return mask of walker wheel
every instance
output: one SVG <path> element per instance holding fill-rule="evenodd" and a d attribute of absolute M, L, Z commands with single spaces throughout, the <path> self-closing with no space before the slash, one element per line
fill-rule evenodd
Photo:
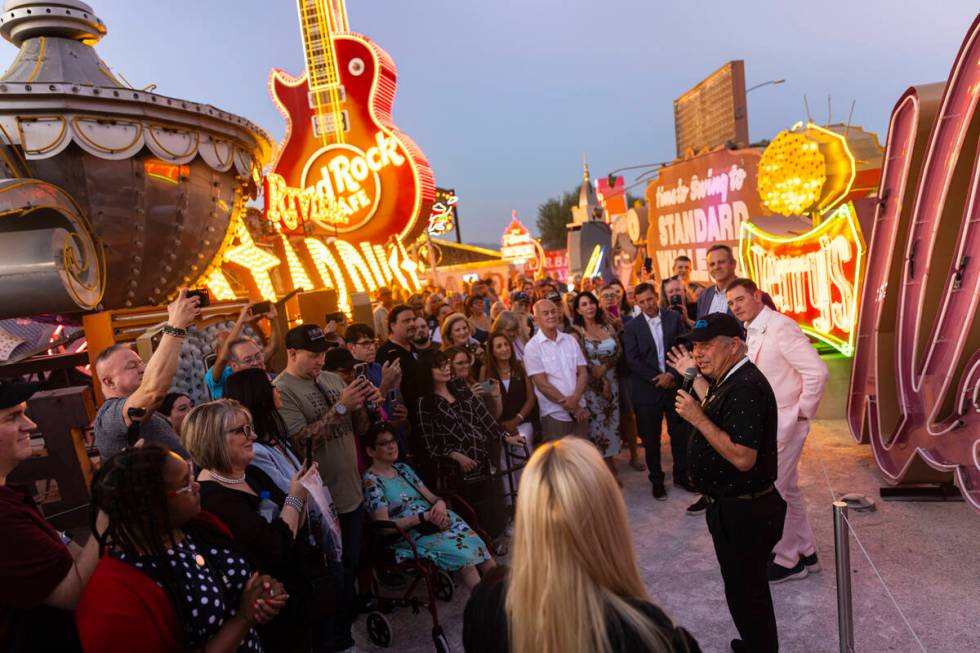
<path fill-rule="evenodd" d="M 366 629 L 370 639 L 374 644 L 385 649 L 390 646 L 392 639 L 392 629 L 389 620 L 380 612 L 375 611 L 368 614 L 366 618 Z"/>
<path fill-rule="evenodd" d="M 447 571 L 440 570 L 435 573 L 433 580 L 434 584 L 434 593 L 437 598 L 444 602 L 448 602 L 452 600 L 455 588 L 455 583 L 451 575 Z"/>
<path fill-rule="evenodd" d="M 451 649 L 450 649 L 448 641 L 443 633 L 441 631 L 433 634 L 433 640 L 436 653 L 450 653 Z"/>

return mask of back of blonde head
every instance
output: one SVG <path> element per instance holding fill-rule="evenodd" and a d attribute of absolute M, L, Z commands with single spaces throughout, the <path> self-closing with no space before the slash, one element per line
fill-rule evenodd
<path fill-rule="evenodd" d="M 640 578 L 622 494 L 596 448 L 586 440 L 570 437 L 540 446 L 522 474 L 515 521 L 512 567 L 505 605 L 508 620 L 510 649 L 514 653 L 607 653 L 612 650 L 606 633 L 608 620 L 614 615 L 647 642 L 649 651 L 670 651 L 669 645 L 648 619 L 625 599 L 649 600 Z"/>

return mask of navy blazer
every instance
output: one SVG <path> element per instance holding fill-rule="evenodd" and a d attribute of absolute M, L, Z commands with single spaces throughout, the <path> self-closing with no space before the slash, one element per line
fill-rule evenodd
<path fill-rule="evenodd" d="M 718 291 L 716 285 L 711 284 L 700 293 L 697 302 L 697 318 L 700 319 L 706 316 L 710 309 L 713 298 Z M 762 302 L 767 306 L 773 310 L 777 310 L 773 301 L 767 293 L 762 292 Z M 735 317 L 731 310 L 726 307 L 726 311 L 730 316 Z"/>
<path fill-rule="evenodd" d="M 625 326 L 623 337 L 625 356 L 630 372 L 628 379 L 631 399 L 634 405 L 659 405 L 665 402 L 673 401 L 674 391 L 657 388 L 653 378 L 664 372 L 671 373 L 679 384 L 684 377 L 671 367 L 661 371 L 655 342 L 645 315 L 641 313 Z M 688 330 L 679 313 L 672 310 L 660 310 L 662 324 L 665 358 L 679 336 Z"/>

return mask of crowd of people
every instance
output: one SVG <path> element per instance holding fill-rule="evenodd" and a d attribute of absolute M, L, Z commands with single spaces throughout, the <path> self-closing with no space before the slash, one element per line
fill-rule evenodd
<path fill-rule="evenodd" d="M 503 289 L 487 278 L 449 294 L 431 284 L 418 294 L 392 287 L 378 290 L 371 323 L 301 324 L 280 335 L 275 310 L 255 318 L 246 306 L 219 345 L 205 376 L 212 400 L 193 406 L 189 396 L 171 392 L 182 340 L 199 315 L 198 300 L 182 291 L 172 304 L 157 348 L 146 364 L 126 345 L 101 351 L 93 370 L 105 398 L 94 423 L 101 465 L 92 483 L 91 539 L 81 548 L 50 527 L 26 496 L 5 486 L 6 475 L 30 454 L 26 401 L 37 387 L 18 383 L 0 385 L 0 565 L 0 642 L 10 651 L 47 650 L 32 637 L 61 638 L 56 650 L 129 651 L 137 640 L 144 651 L 345 651 L 353 648 L 352 623 L 371 599 L 364 578 L 367 523 L 384 521 L 408 535 L 388 547 L 396 561 L 418 555 L 442 571 L 455 573 L 473 593 L 466 611 L 464 642 L 467 651 L 698 651 L 696 639 L 648 600 L 633 553 L 616 461 L 626 448 L 631 468 L 648 474 L 652 499 L 667 500 L 668 476 L 661 461 L 661 435 L 665 429 L 671 453 L 670 487 L 690 494 L 689 514 L 706 513 L 738 638 L 733 651 L 774 651 L 779 649 L 769 585 L 820 570 L 796 477 L 796 465 L 825 384 L 827 369 L 803 333 L 749 279 L 737 279 L 731 250 L 717 245 L 706 256 L 713 283 L 704 288 L 690 279 L 691 260 L 679 256 L 671 278 L 641 280 L 633 286 L 576 277 L 568 284 L 514 275 Z M 247 319 L 269 319 L 266 346 L 239 335 Z M 280 347 L 287 355 L 284 369 L 267 369 Z M 497 562 L 510 552 L 510 568 Z"/>

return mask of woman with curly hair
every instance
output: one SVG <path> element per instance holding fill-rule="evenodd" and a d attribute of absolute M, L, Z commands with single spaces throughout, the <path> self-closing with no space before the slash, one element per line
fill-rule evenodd
<path fill-rule="evenodd" d="M 257 624 L 270 623 L 289 598 L 281 584 L 269 576 L 256 574 L 253 566 L 234 542 L 228 529 L 214 516 L 201 512 L 199 485 L 194 479 L 191 463 L 158 445 L 124 450 L 105 462 L 92 482 L 92 515 L 102 511 L 108 516 L 108 527 L 103 531 L 92 528 L 105 552 L 76 608 L 76 622 L 84 650 L 111 653 L 138 650 L 142 653 L 174 653 L 193 650 L 216 652 L 264 651 Z"/>

